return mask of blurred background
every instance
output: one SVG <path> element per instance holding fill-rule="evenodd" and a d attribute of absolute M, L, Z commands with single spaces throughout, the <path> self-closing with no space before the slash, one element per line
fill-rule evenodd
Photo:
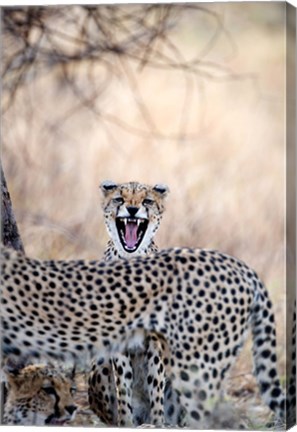
<path fill-rule="evenodd" d="M 253 267 L 266 283 L 274 302 L 277 321 L 279 360 L 282 376 L 284 372 L 284 291 L 285 156 L 285 3 L 205 3 L 161 5 L 78 6 L 5 8 L 2 12 L 3 62 L 2 119 L 2 161 L 18 224 L 27 255 L 46 259 L 98 258 L 102 256 L 107 240 L 100 204 L 99 182 L 108 179 L 118 182 L 135 181 L 151 184 L 166 183 L 171 189 L 166 212 L 157 236 L 159 247 L 186 246 L 214 248 L 239 257 Z M 243 354 L 230 382 L 234 391 L 243 381 L 245 393 L 237 395 L 243 398 L 253 396 L 250 356 Z M 248 342 L 245 353 L 252 348 Z"/>

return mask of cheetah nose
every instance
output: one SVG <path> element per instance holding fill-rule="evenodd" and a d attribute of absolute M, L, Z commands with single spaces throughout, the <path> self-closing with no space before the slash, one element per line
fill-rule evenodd
<path fill-rule="evenodd" d="M 127 209 L 128 211 L 132 217 L 135 216 L 138 210 L 138 207 L 134 206 L 131 206 L 127 207 Z"/>
<path fill-rule="evenodd" d="M 77 407 L 74 405 L 68 405 L 70 406 L 66 406 L 65 408 L 69 413 L 71 415 L 76 411 Z"/>

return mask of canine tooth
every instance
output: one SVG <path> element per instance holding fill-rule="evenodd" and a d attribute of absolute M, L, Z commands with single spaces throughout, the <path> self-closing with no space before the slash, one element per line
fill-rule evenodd
<path fill-rule="evenodd" d="M 127 222 L 127 219 L 125 218 L 123 218 L 124 223 L 126 226 Z"/>
<path fill-rule="evenodd" d="M 137 219 L 137 226 L 139 226 L 141 222 L 141 220 L 139 219 Z"/>

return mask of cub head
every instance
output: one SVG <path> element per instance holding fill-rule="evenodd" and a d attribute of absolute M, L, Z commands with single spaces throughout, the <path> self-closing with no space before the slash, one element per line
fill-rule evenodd
<path fill-rule="evenodd" d="M 21 368 L 8 366 L 4 367 L 8 390 L 8 395 L 4 410 L 4 423 L 8 424 L 31 425 L 61 425 L 74 419 L 77 408 L 73 400 L 73 396 L 75 389 L 73 382 L 73 377 L 68 376 L 60 370 L 48 365 L 40 364 L 26 366 Z"/>
<path fill-rule="evenodd" d="M 132 182 L 117 184 L 111 181 L 104 181 L 100 186 L 103 195 L 103 199 L 102 203 L 106 227 L 115 245 L 120 256 L 124 258 L 128 258 L 132 255 L 138 255 L 146 253 L 146 249 L 151 243 L 160 223 L 164 209 L 164 202 L 169 190 L 166 185 L 158 184 L 154 186 L 150 186 L 136 182 Z"/>

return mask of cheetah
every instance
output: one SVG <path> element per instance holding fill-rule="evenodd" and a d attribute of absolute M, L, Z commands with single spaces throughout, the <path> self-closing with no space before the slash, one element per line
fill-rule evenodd
<path fill-rule="evenodd" d="M 160 334 L 166 343 L 165 367 L 173 388 L 179 395 L 180 402 L 186 412 L 185 425 L 189 427 L 200 428 L 211 414 L 213 403 L 219 396 L 228 372 L 234 363 L 243 345 L 248 328 L 252 329 L 254 371 L 263 400 L 278 417 L 284 419 L 285 399 L 277 371 L 276 336 L 273 307 L 267 290 L 255 272 L 242 261 L 218 251 L 203 249 L 175 248 L 136 258 L 106 262 L 77 260 L 71 261 L 52 261 L 51 265 L 4 248 L 2 255 L 1 292 L 3 328 L 2 352 L 17 358 L 28 355 L 38 359 L 43 356 L 63 360 L 68 359 L 85 364 L 100 355 L 113 355 L 135 345 L 149 332 Z"/>
<path fill-rule="evenodd" d="M 159 183 L 152 187 L 138 182 L 132 182 L 117 184 L 111 181 L 104 181 L 100 186 L 103 196 L 102 206 L 104 214 L 105 225 L 110 236 L 104 255 L 104 260 L 110 260 L 118 258 L 124 258 L 128 259 L 132 257 L 157 252 L 158 249 L 154 242 L 154 236 L 158 229 L 165 209 L 164 205 L 165 199 L 168 196 L 169 190 L 168 186 Z"/>
<path fill-rule="evenodd" d="M 4 369 L 8 387 L 8 395 L 4 410 L 4 424 L 11 425 L 34 425 L 38 426 L 53 425 L 63 425 L 75 419 L 77 408 L 73 400 L 73 396 L 75 389 L 72 379 L 60 370 L 50 365 L 40 364 L 34 364 L 25 366 L 17 366 L 7 365 Z"/>
<path fill-rule="evenodd" d="M 101 357 L 92 366 L 92 371 L 89 377 L 89 388 L 88 392 L 90 406 L 97 415 L 108 424 L 121 426 L 138 425 L 145 423 L 152 423 L 158 425 L 164 424 L 166 419 L 167 423 L 177 422 L 168 413 L 164 414 L 163 395 L 165 386 L 164 367 L 161 360 L 162 344 L 157 335 L 151 334 L 146 337 L 144 348 L 118 355 L 109 361 Z M 111 181 L 104 181 L 100 186 L 103 196 L 102 205 L 106 227 L 110 237 L 104 256 L 107 261 L 118 258 L 128 258 L 151 253 L 158 251 L 153 238 L 159 226 L 164 210 L 164 203 L 169 191 L 166 185 L 158 184 L 152 187 L 138 182 L 132 182 L 117 184 Z M 170 385 L 167 381 L 165 400 L 167 406 L 175 396 L 170 389 Z M 157 366 L 152 360 L 156 355 L 161 359 Z M 147 384 L 148 371 L 152 372 L 151 379 Z M 161 392 L 155 384 L 156 380 L 160 382 Z"/>

